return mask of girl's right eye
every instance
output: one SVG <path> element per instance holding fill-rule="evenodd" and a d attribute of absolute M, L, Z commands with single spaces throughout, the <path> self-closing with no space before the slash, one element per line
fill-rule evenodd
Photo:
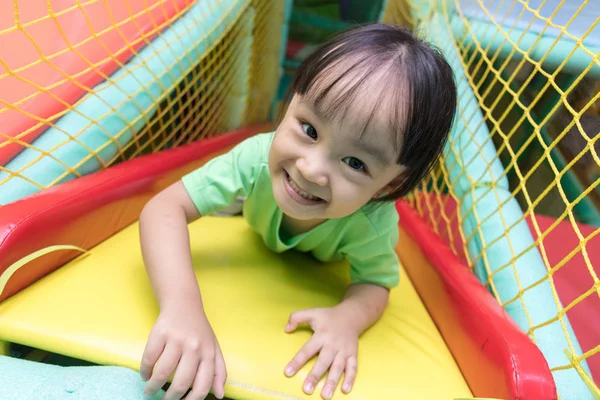
<path fill-rule="evenodd" d="M 302 129 L 306 135 L 310 137 L 311 139 L 315 140 L 319 137 L 318 136 L 316 129 L 311 125 L 306 123 L 303 123 L 302 125 L 301 123 Z"/>

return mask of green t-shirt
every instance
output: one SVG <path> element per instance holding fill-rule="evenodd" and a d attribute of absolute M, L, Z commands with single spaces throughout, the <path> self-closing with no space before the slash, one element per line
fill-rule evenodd
<path fill-rule="evenodd" d="M 399 284 L 399 262 L 395 249 L 398 239 L 398 216 L 393 203 L 388 203 L 365 206 L 353 214 L 344 218 L 327 220 L 311 230 L 293 237 L 287 237 L 280 234 L 282 214 L 274 199 L 268 165 L 268 154 L 274 133 L 267 133 L 254 136 L 245 140 L 227 153 L 213 159 L 200 168 L 190 173 L 182 178 L 183 184 L 201 215 L 210 215 L 227 207 L 239 196 L 247 197 L 244 203 L 243 213 L 250 226 L 261 235 L 266 245 L 275 252 L 283 252 L 292 248 L 305 252 L 309 252 L 317 259 L 323 261 L 334 261 L 345 259 L 350 263 L 350 277 L 352 283 L 369 283 L 391 288 Z"/>

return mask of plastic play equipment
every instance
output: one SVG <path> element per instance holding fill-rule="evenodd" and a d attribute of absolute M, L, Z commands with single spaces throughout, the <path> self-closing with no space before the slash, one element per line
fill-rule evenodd
<path fill-rule="evenodd" d="M 0 165 L 4 165 L 27 146 L 21 143 L 31 143 L 74 103 L 96 85 L 104 81 L 158 34 L 181 16 L 194 1 L 188 0 L 130 0 L 125 3 L 118 0 L 79 2 L 68 0 L 30 0 L 27 4 L 9 1 L 0 3 L 0 94 L 0 131 L 4 136 L 0 136 L 0 144 L 10 138 L 19 139 L 0 148 Z"/>
<path fill-rule="evenodd" d="M 16 0 L 0 5 L 0 167 L 0 206 L 9 203 L 48 187 L 107 167 L 119 161 L 191 141 L 200 136 L 190 136 L 189 126 L 202 127 L 193 134 L 205 137 L 252 122 L 263 122 L 269 118 L 280 74 L 291 1 L 253 0 L 196 1 L 164 0 L 119 2 L 109 1 L 81 3 L 61 0 L 36 1 L 24 12 Z M 184 112 L 190 107 L 194 107 L 195 113 Z"/>
<path fill-rule="evenodd" d="M 0 369 L 3 385 L 0 385 L 0 398 L 5 399 L 69 399 L 74 400 L 143 399 L 144 385 L 138 373 L 129 369 L 121 367 L 99 366 L 64 367 L 29 361 L 11 357 L 0 356 Z M 165 393 L 161 391 L 147 400 L 160 400 Z"/>
<path fill-rule="evenodd" d="M 180 176 L 256 132 L 265 130 L 265 126 L 220 136 L 205 141 L 132 160 L 4 207 L 0 222 L 2 271 L 36 250 L 56 245 L 73 245 L 87 250 L 81 257 L 77 251 L 56 251 L 11 271 L 1 298 L 5 298 L 45 274 L 49 275 L 0 303 L 0 339 L 23 344 L 95 362 L 137 368 L 146 339 L 158 311 L 140 256 L 136 219 L 145 200 Z M 347 398 L 464 398 L 472 395 L 502 398 L 555 398 L 555 386 L 541 353 L 498 306 L 493 298 L 405 202 L 397 203 L 401 218 L 401 241 L 398 248 L 403 267 L 401 287 L 393 291 L 389 310 L 380 322 L 363 337 L 359 356 L 361 373 L 357 386 Z M 310 334 L 286 335 L 282 330 L 289 313 L 298 308 L 335 304 L 349 280 L 345 263 L 321 265 L 306 255 L 293 252 L 279 255 L 269 252 L 241 218 L 204 217 L 190 226 L 195 263 L 207 310 L 223 348 L 229 372 L 226 393 L 228 397 L 253 399 L 284 398 L 310 398 L 301 392 L 301 380 L 308 368 L 290 380 L 280 372 L 286 361 Z M 51 273 L 69 259 L 68 264 Z"/>
<path fill-rule="evenodd" d="M 441 162 L 420 189 L 399 205 L 404 243 L 399 248 L 404 268 L 423 304 L 404 297 L 398 300 L 426 310 L 405 323 L 419 324 L 431 317 L 444 341 L 433 356 L 426 351 L 411 353 L 418 360 L 452 354 L 457 364 L 451 368 L 447 358 L 439 358 L 455 378 L 444 387 L 459 394 L 463 378 L 473 395 L 540 399 L 558 395 L 549 388 L 554 378 L 561 399 L 588 400 L 600 394 L 596 386 L 600 377 L 600 326 L 589 317 L 600 312 L 598 272 L 599 174 L 582 177 L 584 160 L 599 172 L 598 132 L 582 121 L 600 121 L 599 95 L 598 89 L 598 18 L 596 2 L 574 1 L 453 1 L 383 0 L 383 21 L 412 24 L 446 53 L 457 75 L 460 99 L 456 125 Z M 143 203 L 163 185 L 251 133 L 238 133 L 202 142 L 193 158 L 185 147 L 161 156 L 161 151 L 255 122 L 269 119 L 279 78 L 291 3 L 272 0 L 195 1 L 194 8 L 206 7 L 191 20 L 192 9 L 174 7 L 159 30 L 139 47 L 126 41 L 106 59 L 107 65 L 123 54 L 129 54 L 110 75 L 102 75 L 100 66 L 88 65 L 70 75 L 62 75 L 50 92 L 32 84 L 29 101 L 13 101 L 0 89 L 0 119 L 16 115 L 37 124 L 12 136 L 5 134 L 6 126 L 0 123 L 0 150 L 27 147 L 12 164 L 0 164 L 0 206 L 34 193 L 40 193 L 0 209 L 0 221 L 8 213 L 0 246 L 0 274 L 3 338 L 104 363 L 135 367 L 143 329 L 148 329 L 148 310 L 131 337 L 119 342 L 126 329 L 103 327 L 95 320 L 88 323 L 103 334 L 96 335 L 73 322 L 64 329 L 37 313 L 55 293 L 64 293 L 48 316 L 67 318 L 57 310 L 90 305 L 112 325 L 120 321 L 94 299 L 78 303 L 72 293 L 71 277 L 85 287 L 84 296 L 94 292 L 93 282 L 114 282 L 94 269 L 90 259 L 110 256 L 116 240 L 130 230 Z M 73 8 L 55 0 L 24 11 L 15 0 L 7 14 L 0 13 L 0 41 L 50 26 L 65 29 L 62 18 L 101 3 L 110 11 L 113 2 L 76 2 Z M 54 71 L 53 60 L 74 56 L 80 47 L 67 44 L 44 52 L 27 67 L 0 64 L 0 86 L 8 82 L 26 83 L 30 72 L 42 67 Z M 507 313 L 544 354 L 553 378 L 523 361 L 520 351 L 524 336 L 510 329 L 499 334 L 477 331 L 484 320 L 508 328 Z M 80 88 L 82 97 L 63 104 L 44 120 L 31 112 L 30 102 L 50 96 L 63 87 Z M 242 372 L 228 393 L 242 398 L 265 385 L 299 397 L 299 385 L 286 380 L 259 384 Z M 183 53 L 168 54 L 176 62 L 153 77 L 153 49 L 166 57 L 170 46 L 192 36 Z M 132 310 L 144 305 L 119 297 L 110 307 Z M 420 337 L 417 332 L 385 322 L 384 326 L 408 337 Z M 51 246 L 73 244 L 89 252 L 76 262 L 77 251 Z M 92 86 L 78 85 L 78 79 L 89 75 L 103 77 Z M 296 63 L 309 47 L 288 47 Z M 193 36 L 209 26 L 218 26 L 213 37 Z M 542 382 L 546 391 L 523 384 L 525 378 Z M 54 251 L 27 263 L 22 259 L 43 250 Z M 413 361 L 393 349 L 389 353 L 405 364 Z M 241 352 L 237 361 L 247 366 L 253 356 Z M 570 154 L 564 151 L 564 142 L 580 143 Z M 148 166 L 138 156 L 156 152 Z M 461 265 L 467 265 L 483 285 L 478 285 Z M 422 382 L 413 379 L 405 385 L 417 391 Z M 485 308 L 472 309 L 470 303 L 484 299 Z M 499 310 L 482 288 L 486 287 L 504 311 Z M 101 47 L 99 32 L 87 42 Z M 102 168 L 107 170 L 80 181 L 80 177 Z M 241 229 L 240 221 L 231 219 L 229 229 Z M 44 37 L 23 42 L 44 46 Z M 44 142 L 46 132 L 62 140 Z M 440 371 L 424 364 L 414 370 Z M 45 130 L 36 142 L 23 141 Z M 54 188 L 56 183 L 75 178 L 74 182 Z M 284 277 L 280 264 L 268 264 Z M 131 290 L 132 281 L 123 281 L 120 287 Z M 193 231 L 202 234 L 207 226 L 199 224 Z M 526 352 L 539 369 L 541 360 Z M 113 170 L 112 164 L 134 158 Z M 477 324 L 464 315 L 478 315 Z M 80 308 L 76 317 L 88 321 Z M 77 276 L 77 265 L 88 272 Z M 175 36 L 173 27 L 185 25 Z M 220 230 L 211 225 L 211 236 Z M 514 366 L 505 367 L 506 356 Z M 408 228 L 411 220 L 419 229 Z M 146 305 L 148 297 L 136 300 Z"/>
<path fill-rule="evenodd" d="M 464 260 L 519 325 L 539 346 L 549 363 L 561 398 L 578 400 L 598 398 L 600 333 L 597 325 L 588 320 L 600 311 L 598 300 L 597 251 L 600 241 L 597 225 L 600 206 L 598 194 L 600 163 L 598 152 L 600 117 L 597 106 L 600 93 L 585 86 L 597 87 L 600 68 L 598 53 L 598 3 L 583 1 L 454 1 L 389 1 L 384 21 L 408 21 L 413 27 L 427 32 L 427 37 L 442 48 L 455 70 L 459 89 L 459 104 L 455 128 L 439 166 L 412 199 L 413 206 Z M 588 159 L 592 173 L 582 177 L 582 160 Z M 583 116 L 597 124 L 582 125 Z M 567 154 L 566 143 L 576 143 Z"/>
<path fill-rule="evenodd" d="M 237 56 L 230 64 L 234 77 L 227 82 L 218 82 L 228 89 L 227 97 L 221 105 L 224 120 L 231 126 L 239 126 L 244 117 L 248 100 L 248 85 L 254 12 L 244 0 L 223 0 L 216 5 L 200 2 L 193 4 L 190 9 L 147 46 L 106 81 L 99 84 L 69 112 L 31 143 L 33 147 L 24 150 L 4 165 L 7 170 L 20 172 L 18 177 L 7 180 L 0 195 L 0 204 L 6 204 L 41 190 L 40 186 L 48 186 L 94 172 L 114 161 L 147 124 L 148 119 L 155 115 L 160 105 L 159 99 L 169 94 L 170 88 L 183 79 L 196 61 L 195 54 L 207 54 L 211 48 L 217 45 L 227 32 L 235 28 L 236 42 L 230 46 L 229 52 L 235 52 Z M 9 179 L 10 173 L 0 171 L 0 181 Z M 201 20 L 202 24 L 195 29 L 189 29 Z"/>

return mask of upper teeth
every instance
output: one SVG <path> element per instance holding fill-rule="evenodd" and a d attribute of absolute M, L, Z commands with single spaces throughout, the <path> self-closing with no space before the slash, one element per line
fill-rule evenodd
<path fill-rule="evenodd" d="M 307 199 L 312 200 L 318 200 L 321 198 L 312 195 L 306 192 L 299 187 L 291 177 L 292 176 L 288 176 L 288 180 L 292 189 L 301 196 Z"/>

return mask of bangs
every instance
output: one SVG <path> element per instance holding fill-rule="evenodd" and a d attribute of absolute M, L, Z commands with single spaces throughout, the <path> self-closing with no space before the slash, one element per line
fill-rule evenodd
<path fill-rule="evenodd" d="M 384 127 L 394 133 L 390 139 L 394 148 L 400 148 L 402 137 L 406 129 L 406 117 L 409 111 L 409 90 L 402 64 L 402 58 L 396 54 L 392 57 L 382 57 L 382 53 L 372 54 L 365 52 L 353 54 L 335 54 L 335 48 L 323 57 L 336 57 L 327 61 L 328 65 L 319 73 L 315 73 L 311 78 L 299 82 L 293 92 L 302 96 L 303 100 L 311 104 L 320 115 L 327 120 L 335 123 L 350 122 L 361 138 L 368 130 Z"/>

